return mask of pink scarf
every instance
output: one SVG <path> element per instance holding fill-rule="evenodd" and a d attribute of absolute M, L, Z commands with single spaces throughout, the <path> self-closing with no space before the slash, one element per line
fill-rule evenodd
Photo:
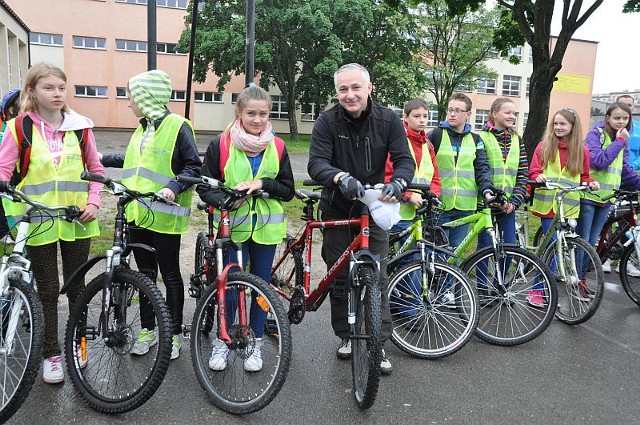
<path fill-rule="evenodd" d="M 231 141 L 236 148 L 245 152 L 247 156 L 254 157 L 258 155 L 267 148 L 273 139 L 272 126 L 268 121 L 266 127 L 259 136 L 252 135 L 246 132 L 239 119 L 234 122 L 231 128 L 230 133 Z"/>

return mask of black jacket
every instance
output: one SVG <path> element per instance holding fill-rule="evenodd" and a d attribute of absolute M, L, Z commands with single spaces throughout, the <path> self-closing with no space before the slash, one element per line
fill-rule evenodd
<path fill-rule="evenodd" d="M 358 119 L 354 119 L 338 104 L 321 114 L 315 124 L 312 133 L 308 167 L 310 177 L 324 186 L 320 208 L 327 218 L 340 218 L 358 215 L 359 209 L 352 209 L 355 201 L 349 201 L 343 197 L 338 187 L 333 181 L 336 174 L 343 171 L 349 173 L 363 184 L 384 183 L 386 159 L 390 156 L 394 170 L 393 178 L 401 178 L 408 182 L 412 180 L 415 170 L 415 164 L 408 147 L 405 129 L 398 115 L 390 109 L 382 106 L 370 99 L 368 107 Z"/>
<path fill-rule="evenodd" d="M 202 165 L 192 131 L 190 126 L 185 121 L 179 130 L 171 161 L 171 166 L 172 172 L 176 175 L 184 175 L 190 177 L 199 177 Z M 125 154 L 110 154 L 103 156 L 102 161 L 103 167 L 122 168 L 124 163 Z M 174 179 L 165 186 L 177 195 L 189 189 L 192 185 L 179 182 Z M 164 117 L 154 122 L 155 128 L 159 127 Z M 146 119 L 140 119 L 140 123 L 145 129 L 147 124 Z"/>
<path fill-rule="evenodd" d="M 279 165 L 279 171 L 275 180 L 267 179 L 262 179 L 262 190 L 268 193 L 270 197 L 276 199 L 284 201 L 290 201 L 294 195 L 294 181 L 292 169 L 289 156 L 285 146 Z M 220 162 L 220 149 L 219 145 L 221 136 L 217 136 L 208 146 L 205 156 L 202 171 L 202 175 L 224 181 L 221 177 Z M 196 188 L 202 200 L 210 205 L 218 206 L 226 196 L 222 191 L 216 189 L 200 190 Z"/>

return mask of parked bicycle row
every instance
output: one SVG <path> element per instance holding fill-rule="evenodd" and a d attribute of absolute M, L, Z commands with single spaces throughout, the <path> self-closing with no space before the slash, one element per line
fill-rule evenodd
<path fill-rule="evenodd" d="M 192 123 L 166 109 L 172 90 L 167 74 L 158 70 L 133 76 L 126 87 L 129 106 L 140 122 L 124 154 L 103 155 L 97 152 L 89 120 L 70 111 L 65 101 L 66 78 L 60 68 L 40 63 L 30 70 L 21 94 L 20 115 L 8 122 L 0 157 L 0 181 L 5 181 L 5 211 L 18 226 L 13 253 L 5 253 L 2 265 L 2 380 L 5 384 L 1 420 L 9 418 L 24 400 L 35 378 L 42 352 L 44 382 L 60 383 L 64 378 L 57 326 L 59 244 L 70 311 L 63 344 L 67 371 L 83 400 L 96 410 L 118 414 L 137 408 L 155 394 L 172 360 L 181 356 L 183 327 L 190 331 L 191 358 L 199 382 L 217 407 L 236 414 L 255 412 L 271 402 L 285 383 L 292 356 L 291 324 L 301 323 L 307 311 L 316 311 L 329 295 L 333 333 L 338 337 L 336 357 L 352 361 L 353 396 L 360 409 L 374 405 L 382 375 L 392 374 L 393 366 L 383 347 L 389 337 L 400 349 L 422 358 L 439 358 L 460 350 L 473 334 L 497 345 L 519 345 L 539 336 L 555 316 L 570 325 L 586 321 L 595 313 L 603 294 L 603 261 L 622 240 L 620 273 L 626 288 L 634 286 L 627 275 L 637 257 L 635 203 L 613 229 L 631 228 L 627 238 L 605 237 L 612 250 L 594 251 L 612 199 L 622 182 L 640 187 L 640 176 L 630 173 L 625 153 L 631 110 L 622 102 L 608 109 L 604 123 L 590 132 L 584 147 L 579 118 L 570 107 L 555 113 L 529 167 L 523 142 L 513 130 L 516 104 L 505 98 L 496 100 L 481 135 L 470 132 L 471 99 L 459 92 L 450 97 L 446 121 L 427 135 L 428 104 L 417 98 L 405 104 L 404 124 L 393 111 L 371 100 L 372 84 L 368 70 L 357 64 L 346 64 L 334 73 L 338 104 L 320 114 L 314 126 L 307 170 L 321 192 L 295 188 L 286 144 L 273 133 L 268 119 L 272 101 L 266 91 L 250 83 L 237 97 L 235 120 L 208 146 L 203 165 L 196 151 Z M 189 294 L 198 300 L 191 325 L 183 325 L 184 287 L 179 265 L 181 237 L 189 227 L 194 184 L 208 217 L 208 229 L 198 234 Z M 97 218 L 101 187 L 118 196 L 113 245 L 104 253 L 87 261 L 90 239 L 99 233 Z M 524 227 L 517 233 L 516 212 L 527 208 L 527 184 L 537 184 L 531 211 L 541 219 L 541 236 L 532 249 Z M 313 229 L 323 229 L 321 256 L 328 271 L 312 291 Z M 305 203 L 300 233 L 289 234 L 283 204 L 295 196 Z M 124 168 L 122 182 L 104 178 L 104 166 Z M 105 269 L 85 287 L 85 275 L 104 259 Z M 159 271 L 166 289 L 164 297 L 157 285 Z"/>

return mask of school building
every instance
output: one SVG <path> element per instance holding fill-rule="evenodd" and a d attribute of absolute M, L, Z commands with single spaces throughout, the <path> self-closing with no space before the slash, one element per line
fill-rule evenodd
<path fill-rule="evenodd" d="M 93 119 L 98 128 L 134 128 L 137 123 L 133 115 L 128 109 L 125 88 L 130 77 L 147 69 L 147 0 L 0 0 L 7 3 L 30 28 L 31 63 L 46 61 L 64 68 L 69 80 L 68 102 L 72 108 Z M 497 98 L 505 96 L 513 99 L 519 113 L 517 125 L 520 133 L 526 125 L 528 114 L 529 77 L 533 68 L 530 47 L 524 46 L 511 51 L 522 59 L 518 66 L 497 58 L 487 60 L 487 65 L 497 73 L 497 78 L 480 79 L 477 90 L 468 93 L 473 101 L 471 123 L 477 130 L 485 123 L 491 103 Z M 172 111 L 183 114 L 185 110 L 188 62 L 188 55 L 175 53 L 175 46 L 185 26 L 188 0 L 157 0 L 157 67 L 170 74 L 174 91 L 169 107 Z M 572 107 L 585 119 L 589 116 L 597 43 L 583 40 L 573 40 L 568 49 L 551 97 L 551 112 L 564 107 Z M 235 96 L 244 88 L 244 76 L 233 77 L 222 93 L 216 89 L 217 77 L 211 73 L 204 84 L 193 82 L 190 109 L 190 115 L 196 130 L 221 132 L 233 118 Z M 273 107 L 271 117 L 275 132 L 288 133 L 288 110 L 277 88 L 272 88 Z M 296 110 L 300 134 L 310 134 L 316 110 Z M 430 127 L 437 126 L 438 118 L 435 111 L 431 114 Z"/>
<path fill-rule="evenodd" d="M 23 78 L 29 66 L 29 28 L 5 1 L 0 0 L 0 97 L 10 89 L 22 86 Z"/>

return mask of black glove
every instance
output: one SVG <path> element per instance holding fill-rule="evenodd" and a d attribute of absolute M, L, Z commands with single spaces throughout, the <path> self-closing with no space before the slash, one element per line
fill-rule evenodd
<path fill-rule="evenodd" d="M 402 197 L 402 193 L 406 188 L 406 182 L 401 179 L 395 179 L 390 182 L 386 184 L 382 188 L 382 194 L 390 197 L 394 197 L 399 201 Z"/>
<path fill-rule="evenodd" d="M 352 177 L 349 173 L 345 173 L 344 175 L 339 178 L 339 187 L 342 194 L 345 199 L 351 200 L 355 198 L 359 198 L 364 197 L 365 191 L 362 185 L 356 178 Z"/>

